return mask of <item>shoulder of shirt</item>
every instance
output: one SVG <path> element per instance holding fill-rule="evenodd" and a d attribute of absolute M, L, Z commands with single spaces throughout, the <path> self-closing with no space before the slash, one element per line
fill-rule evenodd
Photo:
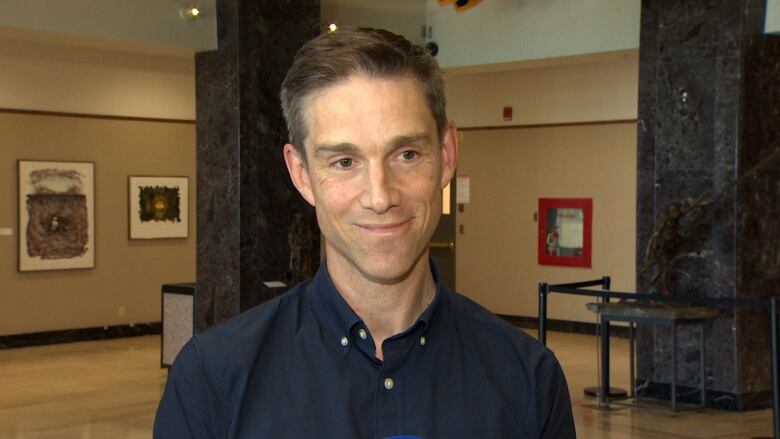
<path fill-rule="evenodd" d="M 477 341 L 486 343 L 490 346 L 496 347 L 496 343 L 503 343 L 523 360 L 532 363 L 543 361 L 557 361 L 553 353 L 535 338 L 496 315 L 471 299 L 457 292 L 447 290 L 455 319 L 455 323 L 466 327 L 462 334 L 483 339 Z"/>
<path fill-rule="evenodd" d="M 307 280 L 295 286 L 281 295 L 248 310 L 194 336 L 191 341 L 205 361 L 213 360 L 222 363 L 236 359 L 246 358 L 253 347 L 259 346 L 264 338 L 271 335 L 276 324 L 288 322 L 290 317 L 296 314 L 302 303 L 302 296 L 308 292 L 308 286 L 312 280 Z"/>
<path fill-rule="evenodd" d="M 294 324 L 291 320 L 297 318 L 304 302 L 301 297 L 307 293 L 310 281 L 305 281 L 279 296 L 219 324 L 191 338 L 183 348 L 172 369 L 172 373 L 187 374 L 185 371 L 201 370 L 202 376 L 185 378 L 189 382 L 208 382 L 218 398 L 210 403 L 220 405 L 228 419 L 232 419 L 240 399 L 240 391 L 251 376 L 256 359 L 271 337 L 284 337 L 288 325 Z"/>

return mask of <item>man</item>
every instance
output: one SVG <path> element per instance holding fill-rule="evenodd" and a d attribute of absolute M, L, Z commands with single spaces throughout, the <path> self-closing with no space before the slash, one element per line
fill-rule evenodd
<path fill-rule="evenodd" d="M 454 175 L 458 151 L 456 129 L 446 121 L 443 75 L 433 58 L 401 37 L 383 30 L 342 30 L 317 37 L 300 49 L 284 81 L 281 96 L 291 140 L 284 148 L 285 161 L 295 188 L 315 208 L 327 255 L 313 280 L 299 284 L 286 294 L 195 337 L 183 349 L 172 367 L 155 422 L 155 438 L 381 438 L 403 435 L 426 438 L 570 438 L 575 436 L 566 381 L 553 354 L 532 339 L 466 298 L 442 287 L 428 255 L 428 243 L 441 216 L 441 191 Z"/>

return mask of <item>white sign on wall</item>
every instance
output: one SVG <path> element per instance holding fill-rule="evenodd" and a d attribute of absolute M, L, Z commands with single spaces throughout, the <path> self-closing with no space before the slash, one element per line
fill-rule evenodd
<path fill-rule="evenodd" d="M 470 176 L 466 174 L 462 174 L 457 176 L 457 204 L 468 204 L 470 201 Z"/>

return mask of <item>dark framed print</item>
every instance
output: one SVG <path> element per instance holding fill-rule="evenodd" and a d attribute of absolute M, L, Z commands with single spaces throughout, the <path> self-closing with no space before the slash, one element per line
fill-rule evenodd
<path fill-rule="evenodd" d="M 129 205 L 129 234 L 132 239 L 188 238 L 188 177 L 178 177 L 130 176 L 128 181 Z"/>
<path fill-rule="evenodd" d="M 94 189 L 94 162 L 75 162 L 21 160 L 17 162 L 18 180 L 18 271 L 33 271 L 94 268 L 95 262 L 95 212 Z"/>
<path fill-rule="evenodd" d="M 555 265 L 579 267 L 591 267 L 592 243 L 592 218 L 593 208 L 591 198 L 539 198 L 538 245 L 538 262 L 542 265 Z"/>

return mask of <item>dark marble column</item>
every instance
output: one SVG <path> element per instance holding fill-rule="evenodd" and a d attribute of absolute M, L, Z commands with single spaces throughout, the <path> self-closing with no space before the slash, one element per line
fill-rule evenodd
<path fill-rule="evenodd" d="M 778 106 L 780 102 L 780 37 L 763 35 L 765 0 L 643 0 L 640 41 L 640 87 L 639 94 L 637 240 L 637 290 L 647 292 L 659 287 L 651 284 L 654 270 L 644 271 L 645 249 L 673 203 L 704 199 L 712 201 L 705 210 L 703 226 L 691 231 L 691 247 L 675 260 L 672 294 L 711 297 L 754 298 L 780 294 L 780 157 L 772 156 L 780 141 Z M 746 310 L 728 313 L 704 326 L 707 339 L 705 375 L 711 406 L 739 410 L 768 406 L 770 385 L 768 322 L 764 311 Z M 644 393 L 656 397 L 669 393 L 671 355 L 668 329 L 645 327 L 639 333 L 638 379 Z M 691 328 L 680 328 L 677 360 L 678 382 L 690 389 L 698 386 L 698 334 Z M 692 226 L 689 220 L 681 222 L 683 228 Z"/>
<path fill-rule="evenodd" d="M 281 1 L 244 0 L 217 0 L 218 50 L 197 54 L 196 59 L 197 147 L 197 229 L 198 235 L 197 254 L 196 331 L 201 331 L 278 294 L 278 290 L 266 288 L 262 282 L 271 280 L 294 281 L 314 271 L 319 262 L 319 235 L 313 209 L 305 203 L 291 184 L 285 168 L 281 151 L 287 137 L 278 97 L 280 85 L 297 49 L 319 32 L 319 0 Z M 291 270 L 288 236 L 296 214 L 309 243 L 303 250 L 304 270 Z"/>

